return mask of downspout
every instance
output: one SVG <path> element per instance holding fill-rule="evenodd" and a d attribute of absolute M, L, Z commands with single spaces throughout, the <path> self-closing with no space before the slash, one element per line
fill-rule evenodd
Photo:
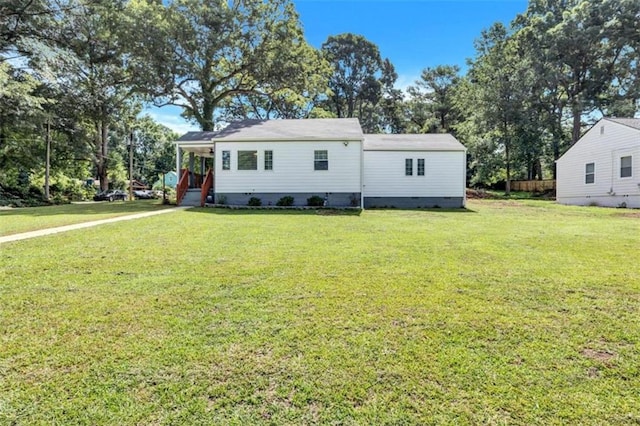
<path fill-rule="evenodd" d="M 463 153 L 463 167 L 462 180 L 463 186 L 462 184 L 463 194 L 463 208 L 466 208 L 466 203 L 467 199 L 466 195 L 466 191 L 467 163 L 467 150 L 466 147 Z"/>
<path fill-rule="evenodd" d="M 360 193 L 361 191 L 360 203 L 361 209 L 364 210 L 364 166 L 365 168 L 364 161 L 364 138 L 360 140 Z"/>

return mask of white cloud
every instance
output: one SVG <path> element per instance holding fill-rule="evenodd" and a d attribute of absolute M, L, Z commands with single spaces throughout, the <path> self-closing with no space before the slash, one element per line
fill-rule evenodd
<path fill-rule="evenodd" d="M 171 129 L 180 135 L 192 131 L 199 131 L 200 129 L 194 124 L 189 122 L 180 116 L 180 108 L 176 107 L 166 107 L 160 108 L 151 106 L 143 110 L 143 114 L 149 115 L 153 120 Z"/>
<path fill-rule="evenodd" d="M 406 93 L 406 89 L 410 86 L 415 85 L 415 82 L 420 79 L 420 74 L 402 75 L 401 73 L 398 77 L 394 85 L 396 89 L 399 89 Z"/>

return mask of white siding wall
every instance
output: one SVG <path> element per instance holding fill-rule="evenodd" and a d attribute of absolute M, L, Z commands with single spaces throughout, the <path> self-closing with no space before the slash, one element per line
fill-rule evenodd
<path fill-rule="evenodd" d="M 605 206 L 617 206 L 624 202 L 630 207 L 640 207 L 640 131 L 614 122 L 603 120 L 591 129 L 563 156 L 557 161 L 557 202 L 565 204 L 585 205 L 594 204 Z M 632 178 L 620 178 L 620 158 L 624 156 L 632 156 Z M 585 167 L 587 163 L 595 163 L 595 182 L 591 184 L 585 184 Z M 601 126 L 604 126 L 604 133 L 601 134 Z"/>
<path fill-rule="evenodd" d="M 365 197 L 465 197 L 465 152 L 447 152 L 441 151 L 421 152 L 399 151 L 364 151 L 364 187 L 363 192 Z M 425 176 L 417 176 L 417 161 L 420 157 L 425 159 Z M 408 157 L 412 159 L 414 171 L 412 176 L 405 176 L 405 161 Z"/>
<path fill-rule="evenodd" d="M 215 150 L 215 191 L 222 193 L 249 193 L 344 192 L 360 193 L 361 189 L 361 141 L 351 141 L 345 146 L 343 141 L 313 142 L 288 142 L 217 142 Z M 258 150 L 258 170 L 238 170 L 238 150 Z M 314 150 L 328 150 L 329 170 L 321 171 L 314 170 Z M 264 150 L 273 150 L 273 170 L 264 170 Z M 231 151 L 231 170 L 222 170 L 222 151 Z"/>

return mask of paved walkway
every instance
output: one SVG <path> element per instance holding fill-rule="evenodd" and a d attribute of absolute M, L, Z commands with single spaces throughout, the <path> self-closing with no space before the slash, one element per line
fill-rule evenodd
<path fill-rule="evenodd" d="M 10 242 L 54 234 L 67 231 L 92 227 L 103 224 L 142 218 L 162 214 L 169 213 L 186 209 L 191 207 L 176 207 L 160 210 L 140 213 L 93 221 L 51 228 L 44 229 L 22 233 L 4 236 L 0 236 L 0 244 Z"/>

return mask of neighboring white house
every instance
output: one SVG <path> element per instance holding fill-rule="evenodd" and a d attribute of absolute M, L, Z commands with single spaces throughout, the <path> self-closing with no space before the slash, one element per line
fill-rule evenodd
<path fill-rule="evenodd" d="M 429 207 L 463 207 L 465 202 L 465 148 L 450 135 L 364 135 L 357 119 L 257 120 L 247 120 L 231 124 L 223 130 L 215 132 L 189 132 L 177 140 L 178 165 L 182 164 L 181 153 L 185 151 L 201 157 L 214 157 L 212 193 L 216 203 L 246 206 L 252 197 L 260 198 L 262 205 L 274 205 L 284 196 L 294 197 L 294 205 L 307 205 L 308 198 L 315 196 L 322 198 L 327 206 L 346 207 L 397 207 L 406 208 Z M 411 176 L 407 176 L 409 160 L 411 159 Z"/>
<path fill-rule="evenodd" d="M 616 207 L 629 207 L 640 208 L 640 119 L 628 118 L 604 118 L 597 123 L 578 140 L 564 155 L 557 160 L 557 201 L 562 204 L 583 205 L 594 205 Z"/>
<path fill-rule="evenodd" d="M 450 134 L 366 134 L 364 141 L 364 207 L 428 208 L 433 207 L 464 207 L 466 190 L 466 148 Z"/>

